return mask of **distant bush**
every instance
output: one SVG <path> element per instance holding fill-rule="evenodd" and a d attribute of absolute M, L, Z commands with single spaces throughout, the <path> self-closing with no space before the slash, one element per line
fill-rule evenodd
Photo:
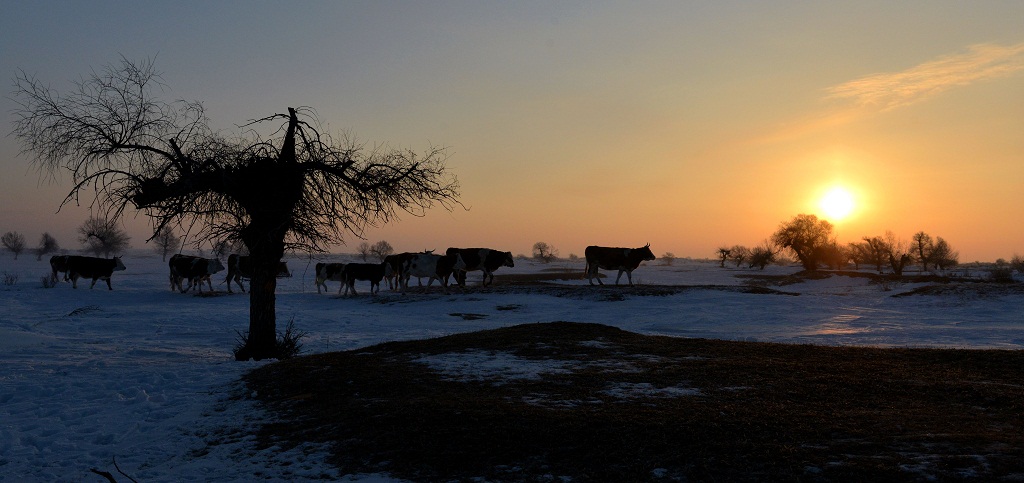
<path fill-rule="evenodd" d="M 5 271 L 3 273 L 2 280 L 3 284 L 7 286 L 11 286 L 15 285 L 18 281 L 19 277 L 16 273 L 12 273 Z"/>
<path fill-rule="evenodd" d="M 1024 274 L 1024 258 L 1019 255 L 1014 255 L 1010 262 L 1011 268 L 1019 273 Z"/>
<path fill-rule="evenodd" d="M 1013 268 L 1010 263 L 1007 262 L 1003 259 L 998 259 L 993 267 L 989 271 L 989 279 L 994 282 L 1003 283 L 1010 283 L 1014 281 L 1013 276 Z"/>
<path fill-rule="evenodd" d="M 51 274 L 53 273 L 49 273 L 41 277 L 41 283 L 42 287 L 48 289 L 53 288 L 58 284 L 58 279 Z"/>
<path fill-rule="evenodd" d="M 665 252 L 661 257 L 662 260 L 665 266 L 672 266 L 676 257 L 673 252 Z"/>

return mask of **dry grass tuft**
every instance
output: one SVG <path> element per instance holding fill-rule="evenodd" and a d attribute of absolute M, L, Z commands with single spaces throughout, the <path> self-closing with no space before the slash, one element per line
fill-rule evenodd
<path fill-rule="evenodd" d="M 551 323 L 526 325 L 419 341 L 389 343 L 354 351 L 300 357 L 255 369 L 244 378 L 278 418 L 264 424 L 258 438 L 264 446 L 292 447 L 307 442 L 323 444 L 342 473 L 382 472 L 417 481 L 455 481 L 481 478 L 490 481 L 549 481 L 568 476 L 574 481 L 842 481 L 990 479 L 1024 474 L 1024 351 L 847 348 L 738 342 L 644 336 L 597 324 Z M 467 365 L 427 365 L 438 358 Z"/>

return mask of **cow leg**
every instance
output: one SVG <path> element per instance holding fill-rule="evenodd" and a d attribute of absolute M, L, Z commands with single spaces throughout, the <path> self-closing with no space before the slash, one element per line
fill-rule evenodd
<path fill-rule="evenodd" d="M 619 270 L 617 276 L 616 280 L 615 285 L 618 285 L 622 274 L 623 274 L 624 270 Z M 631 275 L 630 278 L 630 283 L 632 286 L 631 279 Z"/>
<path fill-rule="evenodd" d="M 70 277 L 74 289 L 77 289 L 77 282 L 78 278 L 77 274 L 72 274 Z"/>
<path fill-rule="evenodd" d="M 107 277 L 105 280 L 107 285 L 108 285 L 108 290 L 111 290 L 112 292 L 111 277 Z"/>
<path fill-rule="evenodd" d="M 629 283 L 630 287 L 634 286 L 631 278 L 631 270 L 627 270 L 626 272 Z"/>
<path fill-rule="evenodd" d="M 93 289 L 97 280 L 96 278 L 93 278 L 91 283 L 90 285 L 90 289 Z"/>

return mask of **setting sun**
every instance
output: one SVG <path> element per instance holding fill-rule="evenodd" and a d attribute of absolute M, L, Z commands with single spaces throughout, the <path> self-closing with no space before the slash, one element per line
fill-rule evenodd
<path fill-rule="evenodd" d="M 855 206 L 853 197 L 848 190 L 841 187 L 836 187 L 829 190 L 820 201 L 819 205 L 827 218 L 834 221 L 842 220 L 851 214 Z"/>

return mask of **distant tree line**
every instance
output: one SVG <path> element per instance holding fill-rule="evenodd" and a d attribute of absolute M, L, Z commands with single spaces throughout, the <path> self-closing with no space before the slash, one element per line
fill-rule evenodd
<path fill-rule="evenodd" d="M 82 252 L 109 257 L 113 254 L 121 253 L 131 247 L 129 243 L 130 238 L 124 230 L 111 221 L 95 217 L 90 217 L 77 229 L 79 236 L 78 240 L 82 245 Z M 9 231 L 0 236 L 0 244 L 15 255 L 15 259 L 27 249 L 25 236 L 17 232 Z M 38 260 L 42 260 L 44 256 L 59 252 L 61 248 L 57 240 L 49 232 L 44 232 L 41 236 L 37 245 L 32 251 L 36 254 Z"/>
<path fill-rule="evenodd" d="M 959 263 L 959 254 L 943 237 L 934 237 L 923 231 L 915 233 L 910 241 L 899 239 L 891 230 L 880 236 L 863 236 L 860 241 L 840 245 L 833 233 L 833 225 L 827 221 L 818 219 L 815 215 L 799 214 L 789 221 L 782 223 L 776 232 L 758 246 L 750 248 L 741 245 L 721 246 L 717 252 L 721 267 L 725 267 L 726 263 L 733 263 L 738 267 L 746 263 L 749 268 L 757 267 L 763 270 L 768 264 L 775 263 L 784 254 L 792 254 L 805 270 L 813 271 L 820 268 L 841 269 L 852 264 L 856 270 L 862 266 L 871 267 L 881 273 L 887 269 L 899 276 L 911 264 L 920 264 L 923 271 L 934 269 L 943 270 L 954 267 Z M 1024 260 L 1015 257 L 1020 263 L 1020 269 L 1024 269 Z"/>

